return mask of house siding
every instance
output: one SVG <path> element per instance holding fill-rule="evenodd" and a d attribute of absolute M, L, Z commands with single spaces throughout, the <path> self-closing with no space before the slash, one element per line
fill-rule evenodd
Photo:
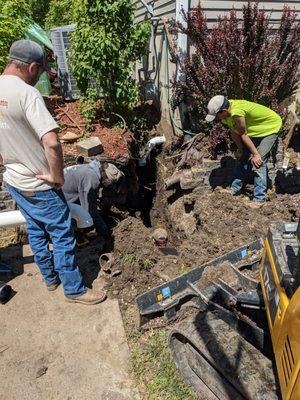
<path fill-rule="evenodd" d="M 163 35 L 162 32 L 162 23 L 159 22 L 155 40 L 156 46 L 158 50 L 159 70 L 153 73 L 156 85 L 159 89 L 158 99 L 159 98 L 162 114 L 168 117 L 169 109 L 168 88 L 171 93 L 171 79 L 175 77 L 176 66 L 170 62 L 169 57 L 164 46 L 162 46 Z M 211 27 L 218 21 L 218 17 L 229 13 L 233 6 L 236 9 L 238 18 L 242 18 L 242 14 L 243 6 L 247 4 L 247 1 L 217 0 L 201 0 L 201 6 L 206 16 L 209 28 Z M 270 15 L 270 21 L 275 30 L 278 26 L 283 8 L 286 5 L 295 10 L 298 14 L 297 18 L 300 19 L 300 0 L 283 2 L 281 1 L 259 1 L 259 8 L 267 11 Z M 176 17 L 176 0 L 145 0 L 145 2 L 153 7 L 155 17 L 160 17 L 168 20 Z M 133 0 L 132 3 L 136 8 L 135 15 L 135 24 L 145 20 L 149 20 L 150 16 L 145 7 L 140 0 Z M 189 9 L 196 7 L 200 1 L 197 0 L 189 0 Z M 138 71 L 141 71 L 142 63 L 137 63 L 135 70 L 136 79 L 138 79 Z M 147 61 L 152 65 L 150 61 L 153 55 L 153 46 L 150 46 L 150 53 Z M 166 62 L 169 70 L 169 79 L 166 73 Z"/>

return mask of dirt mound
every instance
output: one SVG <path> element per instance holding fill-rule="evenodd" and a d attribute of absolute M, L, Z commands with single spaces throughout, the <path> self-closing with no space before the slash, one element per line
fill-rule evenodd
<path fill-rule="evenodd" d="M 249 207 L 250 202 L 242 197 L 234 197 L 226 193 L 216 192 L 195 197 L 194 211 L 197 221 L 197 229 L 194 233 L 187 235 L 175 229 L 173 223 L 173 232 L 171 221 L 167 221 L 165 227 L 167 227 L 170 239 L 168 245 L 175 247 L 179 256 L 171 258 L 165 257 L 150 237 L 153 230 L 144 226 L 141 220 L 131 217 L 120 222 L 114 231 L 115 242 L 114 249 L 115 262 L 122 271 L 121 275 L 110 280 L 109 287 L 110 293 L 118 296 L 123 304 L 134 301 L 136 296 L 170 279 L 239 247 L 264 236 L 270 224 L 282 221 L 294 221 L 298 219 L 300 212 L 299 205 L 300 195 L 272 195 L 270 200 L 260 209 L 253 209 Z M 206 276 L 208 283 L 216 277 Z M 161 212 L 165 212 L 167 207 L 161 206 Z M 181 219 L 182 215 L 178 214 L 176 218 Z"/>
<path fill-rule="evenodd" d="M 226 193 L 215 192 L 214 193 L 196 197 L 194 211 L 199 227 L 197 231 L 183 241 L 180 247 L 181 257 L 187 263 L 191 266 L 197 266 L 228 251 L 257 239 L 265 235 L 270 224 L 282 221 L 298 220 L 300 214 L 299 203 L 300 195 L 275 195 L 259 209 L 254 209 L 250 208 L 250 202 L 240 196 L 234 197 Z"/>
<path fill-rule="evenodd" d="M 207 266 L 203 272 L 201 277 L 197 283 L 197 287 L 201 290 L 205 289 L 212 285 L 216 283 L 218 283 L 219 279 L 223 280 L 229 284 L 231 284 L 231 285 L 237 281 L 237 277 L 235 273 L 228 264 L 224 263 L 217 266 L 218 267 L 212 266 Z"/>
<path fill-rule="evenodd" d="M 153 229 L 147 228 L 140 219 L 129 217 L 119 223 L 113 232 L 114 240 L 114 269 L 122 270 L 120 275 L 109 279 L 108 284 L 109 291 L 113 295 L 119 295 L 120 302 L 125 304 L 132 301 L 139 294 L 162 282 L 161 278 L 151 271 L 161 257 L 161 253 L 154 243 L 151 237 Z"/>

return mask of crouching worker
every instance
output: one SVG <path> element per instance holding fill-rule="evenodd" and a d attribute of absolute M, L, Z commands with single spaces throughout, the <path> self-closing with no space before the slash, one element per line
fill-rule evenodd
<path fill-rule="evenodd" d="M 236 195 L 240 193 L 244 186 L 248 171 L 251 166 L 254 172 L 254 178 L 253 207 L 259 207 L 266 200 L 267 184 L 267 162 L 273 147 L 278 139 L 278 134 L 282 125 L 282 120 L 280 116 L 271 109 L 259 104 L 244 100 L 228 100 L 225 96 L 219 95 L 213 97 L 208 104 L 208 113 L 205 119 L 209 122 L 216 120 L 220 121 L 229 127 L 231 131 L 231 136 L 237 147 L 237 151 L 236 155 L 239 161 L 238 165 L 234 173 L 234 178 L 231 187 L 232 194 Z"/>
<path fill-rule="evenodd" d="M 103 219 L 98 208 L 99 190 L 104 187 L 106 187 L 118 181 L 123 175 L 121 171 L 111 163 L 105 163 L 101 164 L 98 160 L 94 160 L 87 164 L 81 164 L 68 167 L 64 169 L 64 179 L 65 181 L 62 189 L 68 203 L 74 203 L 78 202 L 85 210 L 89 212 L 93 220 L 96 231 L 99 236 L 107 236 L 109 232 L 108 228 Z"/>

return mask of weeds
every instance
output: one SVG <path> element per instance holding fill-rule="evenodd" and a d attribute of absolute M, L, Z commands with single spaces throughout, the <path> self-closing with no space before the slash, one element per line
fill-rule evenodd
<path fill-rule="evenodd" d="M 126 262 L 130 262 L 130 263 L 134 261 L 136 259 L 136 255 L 133 253 L 128 253 L 123 256 L 123 261 Z"/>
<path fill-rule="evenodd" d="M 179 373 L 176 369 L 171 356 L 168 346 L 168 331 L 165 329 L 161 329 L 144 333 L 140 332 L 137 328 L 137 319 L 134 315 L 134 307 L 130 307 L 125 313 L 124 317 L 124 321 L 132 357 L 132 373 L 138 382 L 143 395 L 143 399 L 148 400 L 196 400 L 197 398 L 192 389 L 186 385 Z"/>

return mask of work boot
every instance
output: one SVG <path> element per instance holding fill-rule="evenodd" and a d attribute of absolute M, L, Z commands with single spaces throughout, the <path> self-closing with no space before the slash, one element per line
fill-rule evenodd
<path fill-rule="evenodd" d="M 47 290 L 49 291 L 53 291 L 57 289 L 61 282 L 59 281 L 61 280 L 57 280 L 56 282 L 52 284 L 46 285 Z"/>
<path fill-rule="evenodd" d="M 97 291 L 89 289 L 87 289 L 87 292 L 81 295 L 77 296 L 73 296 L 71 297 L 65 296 L 66 301 L 68 302 L 75 303 L 79 303 L 87 305 L 94 305 L 100 303 L 106 299 L 106 294 L 107 293 L 102 290 Z"/>

